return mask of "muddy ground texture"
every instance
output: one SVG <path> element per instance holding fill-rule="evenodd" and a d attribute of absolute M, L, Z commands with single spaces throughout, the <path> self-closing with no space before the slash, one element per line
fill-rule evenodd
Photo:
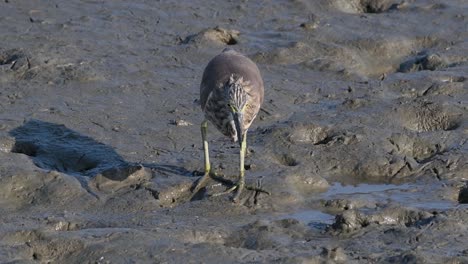
<path fill-rule="evenodd" d="M 468 262 L 468 121 L 468 3 L 463 0 L 441 1 L 429 0 L 387 1 L 383 0 L 257 1 L 160 1 L 15 1 L 0 1 L 0 263 L 232 263 L 240 262 L 259 263 L 464 263 Z M 190 188 L 203 170 L 199 125 L 203 118 L 198 101 L 201 74 L 208 61 L 226 47 L 231 47 L 249 56 L 259 65 L 265 81 L 266 99 L 259 115 L 248 133 L 247 181 L 272 191 L 271 196 L 245 191 L 241 205 L 231 204 L 229 196 L 209 197 L 227 187 L 215 182 L 191 199 Z M 238 147 L 210 126 L 209 133 L 212 162 L 218 173 L 234 181 L 238 168 Z"/>

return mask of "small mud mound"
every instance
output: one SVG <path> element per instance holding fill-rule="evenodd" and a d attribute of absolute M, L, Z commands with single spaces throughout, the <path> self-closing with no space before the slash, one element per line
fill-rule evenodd
<path fill-rule="evenodd" d="M 326 127 L 315 124 L 304 124 L 298 123 L 292 125 L 291 130 L 288 134 L 287 138 L 290 142 L 295 143 L 308 143 L 316 145 L 319 144 L 324 144 L 330 137 L 330 130 Z"/>
<path fill-rule="evenodd" d="M 206 43 L 206 42 L 224 45 L 234 45 L 238 43 L 240 32 L 236 30 L 229 30 L 218 27 L 211 29 L 207 29 L 202 31 L 198 33 L 187 37 L 180 42 L 183 44 L 197 44 Z"/>
<path fill-rule="evenodd" d="M 123 159 L 111 148 L 88 137 L 80 134 L 61 125 L 46 122 L 38 120 L 32 120 L 19 127 L 11 131 L 9 134 L 15 138 L 15 144 L 11 151 L 15 153 L 21 153 L 30 156 L 36 165 L 41 168 L 67 173 L 85 175 L 91 176 L 101 170 L 124 163 Z"/>
<path fill-rule="evenodd" d="M 89 203 L 95 200 L 94 196 L 88 192 L 82 187 L 82 183 L 76 177 L 54 171 L 45 171 L 39 170 L 27 156 L 21 155 L 14 155 L 7 153 L 0 153 L 0 161 L 3 165 L 2 172 L 0 176 L 0 199 L 3 208 L 14 208 L 18 209 L 33 206 L 37 207 L 48 206 L 55 208 L 64 208 L 89 205 Z"/>
<path fill-rule="evenodd" d="M 332 2 L 336 8 L 343 12 L 350 13 L 359 13 L 357 14 L 366 13 L 381 13 L 400 8 L 401 5 L 396 2 L 398 1 L 390 0 L 336 0 Z"/>
<path fill-rule="evenodd" d="M 312 237 L 311 230 L 305 225 L 295 219 L 289 218 L 271 222 L 263 221 L 258 221 L 243 227 L 238 231 L 233 234 L 230 238 L 226 240 L 225 246 L 255 250 L 275 249 L 276 248 L 287 245 L 298 239 L 305 240 L 310 240 Z"/>
<path fill-rule="evenodd" d="M 455 109 L 449 108 L 433 102 L 414 102 L 399 109 L 398 113 L 405 127 L 411 130 L 421 132 L 425 131 L 448 130 L 454 130 L 461 124 L 462 114 Z"/>
<path fill-rule="evenodd" d="M 438 142 L 432 138 L 425 138 L 421 135 L 414 137 L 399 133 L 394 133 L 388 139 L 391 144 L 395 148 L 394 151 L 406 157 L 411 157 L 419 163 L 422 163 L 433 157 L 439 153 L 445 151 L 443 144 L 440 142 Z"/>
<path fill-rule="evenodd" d="M 371 225 L 401 225 L 405 226 L 424 225 L 428 223 L 435 215 L 424 211 L 401 208 L 388 208 L 373 214 L 368 214 L 355 210 L 348 210 L 336 216 L 335 221 L 330 227 L 329 231 L 341 233 L 346 233 L 353 232 Z"/>
<path fill-rule="evenodd" d="M 421 54 L 403 63 L 399 67 L 398 72 L 406 73 L 411 72 L 426 70 L 432 71 L 441 69 L 446 68 L 448 64 L 446 59 L 437 54 Z"/>
<path fill-rule="evenodd" d="M 190 178 L 173 174 L 169 178 L 159 173 L 154 175 L 149 169 L 139 165 L 122 165 L 104 171 L 92 179 L 89 184 L 93 190 L 100 193 L 108 196 L 108 205 L 125 208 L 129 204 L 134 204 L 141 209 L 148 208 L 154 208 L 155 206 L 164 207 L 172 207 L 188 201 L 191 195 L 190 189 L 194 183 Z"/>
<path fill-rule="evenodd" d="M 273 140 L 277 140 L 286 141 L 293 144 L 314 144 L 312 145 L 324 144 L 328 142 L 332 136 L 332 132 L 328 127 L 324 126 L 314 123 L 298 122 L 292 121 L 287 121 L 287 122 L 267 128 L 262 131 L 263 137 L 271 138 Z"/>

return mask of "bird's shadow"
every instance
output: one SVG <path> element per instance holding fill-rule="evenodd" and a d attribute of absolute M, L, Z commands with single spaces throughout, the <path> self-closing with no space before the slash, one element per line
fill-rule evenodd
<path fill-rule="evenodd" d="M 111 147 L 97 141 L 90 137 L 81 134 L 68 128 L 63 125 L 33 119 L 26 122 L 22 125 L 10 131 L 9 134 L 15 138 L 15 143 L 11 152 L 25 154 L 31 158 L 36 166 L 46 170 L 53 170 L 75 176 L 93 176 L 102 171 L 109 168 L 125 164 L 124 159 Z"/>
<path fill-rule="evenodd" d="M 37 167 L 47 170 L 52 170 L 68 174 L 68 175 L 91 178 L 107 170 L 115 168 L 137 165 L 126 161 L 111 147 L 95 140 L 90 137 L 68 128 L 64 125 L 52 123 L 35 119 L 31 119 L 20 126 L 10 131 L 9 135 L 15 138 L 15 143 L 11 151 L 15 153 L 21 153 L 29 156 Z M 138 164 L 145 167 L 168 174 L 175 174 L 190 177 L 195 174 L 182 167 L 172 165 L 150 164 Z M 125 178 L 120 178 L 117 180 L 125 180 Z"/>

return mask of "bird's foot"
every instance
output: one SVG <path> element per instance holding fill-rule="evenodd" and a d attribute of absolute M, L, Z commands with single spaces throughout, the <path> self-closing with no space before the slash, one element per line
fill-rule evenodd
<path fill-rule="evenodd" d="M 205 174 L 198 180 L 196 184 L 192 189 L 191 191 L 193 196 L 194 195 L 197 194 L 200 190 L 206 186 L 210 178 L 218 177 L 214 171 L 208 171 L 210 172 L 205 172 Z"/>
<path fill-rule="evenodd" d="M 197 181 L 196 185 L 192 188 L 191 192 L 192 194 L 192 198 L 203 188 L 207 185 L 209 180 L 212 179 L 227 186 L 230 186 L 228 190 L 218 193 L 213 194 L 209 196 L 215 197 L 231 193 L 235 191 L 235 193 L 232 200 L 235 202 L 239 202 L 240 195 L 244 189 L 255 192 L 255 197 L 262 193 L 265 194 L 270 195 L 270 192 L 266 190 L 261 187 L 261 182 L 259 179 L 254 187 L 254 185 L 244 184 L 243 180 L 236 183 L 232 181 L 224 178 L 218 175 L 213 171 L 211 171 L 206 173 Z"/>
<path fill-rule="evenodd" d="M 232 185 L 233 186 L 223 192 L 214 194 L 210 196 L 215 197 L 227 194 L 236 191 L 232 200 L 237 203 L 244 188 L 245 189 L 256 192 L 255 193 L 255 198 L 259 193 L 263 193 L 269 195 L 270 195 L 270 192 L 266 191 L 265 189 L 261 188 L 261 182 L 259 181 L 258 180 L 256 186 L 250 185 L 245 185 L 243 181 L 242 182 L 240 181 L 234 184 L 234 183 L 229 180 L 223 178 L 219 179 L 220 178 L 216 176 L 212 178 L 226 184 Z"/>

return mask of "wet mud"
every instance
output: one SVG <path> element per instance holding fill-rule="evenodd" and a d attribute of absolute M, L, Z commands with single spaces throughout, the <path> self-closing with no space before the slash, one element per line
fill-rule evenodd
<path fill-rule="evenodd" d="M 1 1 L 0 9 L 0 263 L 463 263 L 468 262 L 468 89 L 468 4 L 461 0 L 369 1 L 364 0 L 272 1 L 265 3 L 249 1 L 211 3 L 205 0 L 185 2 L 75 0 L 71 1 Z M 246 184 L 268 189 L 270 196 L 247 189 L 242 196 L 240 204 L 233 204 L 228 196 L 211 196 L 230 187 L 237 177 L 239 147 L 209 125 L 208 132 L 212 167 L 225 181 L 212 181 L 195 196 L 190 191 L 203 172 L 203 152 L 199 125 L 203 119 L 198 97 L 202 72 L 208 61 L 226 47 L 233 48 L 254 60 L 261 70 L 265 84 L 265 102 L 247 135 Z"/>

